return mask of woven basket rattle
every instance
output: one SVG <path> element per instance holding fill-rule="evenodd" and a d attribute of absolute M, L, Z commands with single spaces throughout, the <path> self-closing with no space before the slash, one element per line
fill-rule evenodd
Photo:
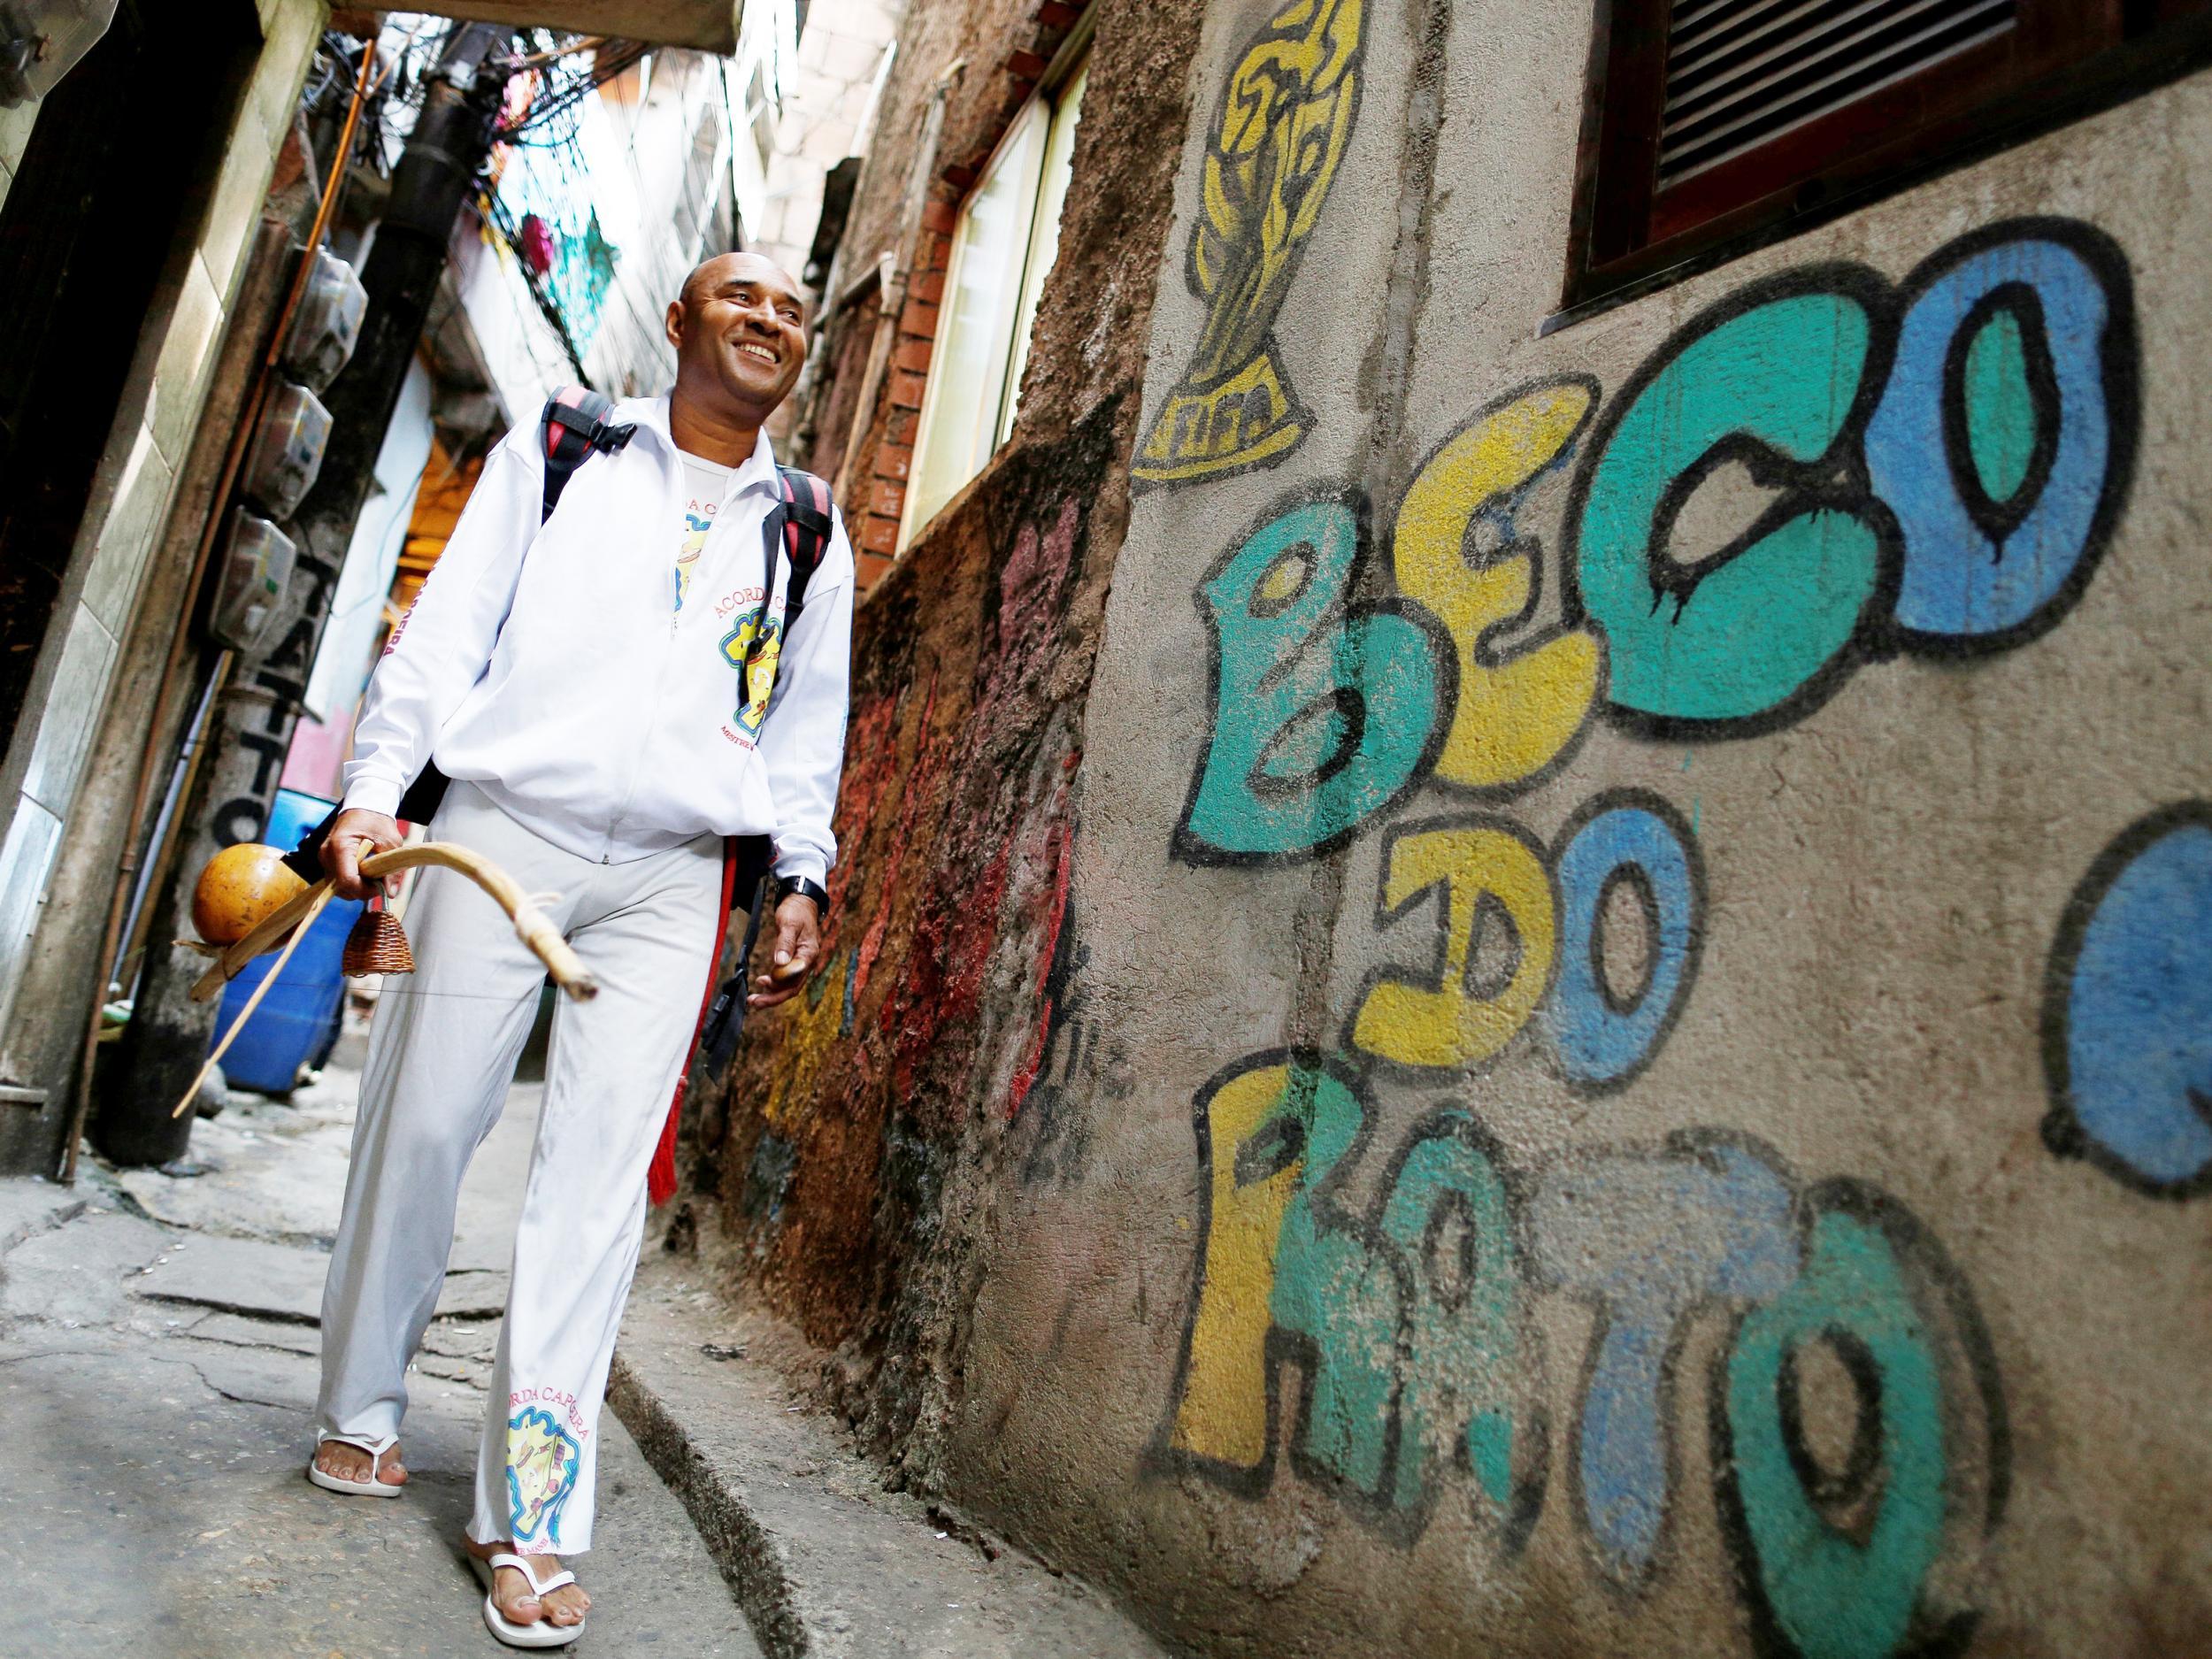
<path fill-rule="evenodd" d="M 407 974 L 416 972 L 416 964 L 401 919 L 386 908 L 364 910 L 350 930 L 344 946 L 342 966 L 344 976 L 357 977 L 373 974 Z"/>

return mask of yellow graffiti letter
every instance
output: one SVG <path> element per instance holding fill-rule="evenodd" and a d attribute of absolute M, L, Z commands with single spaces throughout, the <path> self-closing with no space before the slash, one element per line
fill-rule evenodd
<path fill-rule="evenodd" d="M 1468 787 L 1496 789 L 1535 776 L 1572 741 L 1594 703 L 1602 667 L 1601 646 L 1590 629 L 1572 629 L 1509 657 L 1485 648 L 1485 634 L 1523 617 L 1533 599 L 1538 567 L 1530 553 L 1511 549 L 1485 568 L 1471 569 L 1462 551 L 1468 528 L 1484 506 L 1525 486 L 1561 459 L 1595 406 L 1594 388 L 1585 380 L 1565 379 L 1538 385 L 1481 413 L 1442 445 L 1426 463 L 1400 506 L 1394 537 L 1394 568 L 1400 588 L 1439 616 L 1455 641 L 1459 657 L 1459 700 L 1434 775 Z"/>
<path fill-rule="evenodd" d="M 1198 1299 L 1190 1330 L 1182 1391 L 1174 1414 L 1170 1443 L 1178 1452 L 1242 1469 L 1256 1468 L 1268 1454 L 1265 1341 L 1271 1325 L 1276 1247 L 1285 1210 L 1302 1168 L 1302 1143 L 1287 1112 L 1291 1067 L 1277 1063 L 1233 1075 L 1201 1099 L 1200 1133 L 1205 1137 L 1210 1186 L 1206 1235 L 1200 1242 Z M 1271 1127 L 1281 1144 L 1272 1149 L 1262 1135 Z"/>
<path fill-rule="evenodd" d="M 1555 949 L 1556 907 L 1551 877 L 1540 851 L 1521 832 L 1490 822 L 1430 828 L 1401 834 L 1390 845 L 1384 888 L 1384 907 L 1394 914 L 1439 884 L 1448 889 L 1441 979 L 1433 986 L 1384 976 L 1371 987 L 1355 1016 L 1352 1040 L 1356 1048 L 1407 1066 L 1448 1068 L 1475 1064 L 1500 1053 L 1528 1021 L 1548 987 Z M 1516 951 L 1509 977 L 1502 987 L 1490 992 L 1469 983 L 1485 912 L 1494 926 L 1500 910 L 1511 927 Z"/>

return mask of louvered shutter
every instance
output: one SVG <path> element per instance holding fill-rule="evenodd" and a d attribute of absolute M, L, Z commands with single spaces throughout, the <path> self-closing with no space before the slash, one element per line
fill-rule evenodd
<path fill-rule="evenodd" d="M 1657 180 L 1662 189 L 1909 76 L 1919 74 L 2016 27 L 2016 0 L 1684 0 L 1669 20 Z"/>
<path fill-rule="evenodd" d="M 1970 144 L 2043 128 L 2212 61 L 2212 0 L 1591 0 L 1596 8 L 1590 105 L 1579 164 L 1567 297 L 1570 306 L 1627 284 L 1650 280 L 1719 249 L 1869 197 Z"/>

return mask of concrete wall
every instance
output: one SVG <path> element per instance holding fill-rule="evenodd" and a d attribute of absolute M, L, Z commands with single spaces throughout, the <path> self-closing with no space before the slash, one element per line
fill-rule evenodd
<path fill-rule="evenodd" d="M 865 697 L 856 706 L 849 890 L 890 906 L 748 1076 L 784 1147 L 721 1171 L 772 1300 L 844 1348 L 849 1406 L 907 1479 L 1114 1587 L 1158 1630 L 1201 1652 L 2076 1656 L 2212 1653 L 2205 1192 L 2212 1180 L 2212 742 L 2208 741 L 2206 260 L 2212 77 L 2194 76 L 1542 338 L 1563 268 L 1591 9 L 1583 0 L 1390 4 L 1210 4 L 1188 64 L 1191 121 L 1157 272 L 1141 418 L 1102 474 L 1066 461 L 1078 503 L 1139 473 L 1090 683 L 1038 664 L 1044 696 L 1085 697 L 1066 799 L 942 932 L 903 931 L 902 849 L 968 835 L 972 774 L 887 834 L 886 806 L 931 752 L 926 696 L 951 600 L 891 580 L 863 613 Z M 1272 220 L 1217 189 L 1206 260 L 1190 259 L 1224 86 L 1245 56 L 1284 67 L 1325 174 Z M 1045 480 L 987 527 L 1012 571 L 1055 541 Z M 1298 243 L 1275 282 L 1205 282 L 1255 253 L 1264 222 Z M 1128 342 L 1061 319 L 1047 374 Z M 1033 923 L 971 941 L 1001 890 L 1037 894 Z M 1076 174 L 1133 164 L 1086 119 Z M 807 1265 L 832 1235 L 853 1241 L 843 1278 Z"/>
<path fill-rule="evenodd" d="M 825 174 L 849 156 L 864 153 L 876 90 L 888 68 L 886 55 L 896 32 L 903 0 L 840 0 L 838 5 L 814 7 L 795 48 L 795 60 L 787 73 L 765 181 L 765 197 L 757 219 L 745 226 L 749 245 L 778 260 L 795 274 L 803 274 L 819 219 Z"/>
<path fill-rule="evenodd" d="M 44 1075 L 50 1033 L 41 1018 L 28 1030 L 8 1023 L 39 929 L 55 919 L 42 911 L 151 551 L 158 544 L 185 452 L 193 439 L 227 312 L 244 273 L 246 251 L 327 8 L 318 0 L 258 0 L 264 44 L 191 248 L 157 293 L 95 482 L 22 718 L 0 776 L 0 1079 L 20 1092 L 0 1133 L 0 1166 L 36 1167 L 58 1132 L 67 1076 Z M 96 940 L 105 913 L 88 923 Z M 40 1114 L 35 1125 L 19 1109 Z"/>

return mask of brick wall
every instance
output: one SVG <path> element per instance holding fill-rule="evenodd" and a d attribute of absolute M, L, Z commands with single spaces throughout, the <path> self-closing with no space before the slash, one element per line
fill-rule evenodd
<path fill-rule="evenodd" d="M 969 0 L 969 4 L 912 6 L 843 245 L 842 271 L 849 280 L 897 245 L 914 153 L 936 81 L 955 62 L 964 65 L 950 95 L 904 304 L 851 478 L 841 480 L 840 502 L 853 535 L 861 590 L 871 588 L 892 568 L 953 237 L 962 205 L 1005 132 L 1082 16 L 1083 7 L 1053 0 Z M 835 355 L 838 378 L 864 374 L 868 351 L 846 349 L 851 341 L 873 336 L 874 313 L 846 321 Z M 834 469 L 845 450 L 847 421 L 826 421 L 811 457 L 816 470 Z"/>

